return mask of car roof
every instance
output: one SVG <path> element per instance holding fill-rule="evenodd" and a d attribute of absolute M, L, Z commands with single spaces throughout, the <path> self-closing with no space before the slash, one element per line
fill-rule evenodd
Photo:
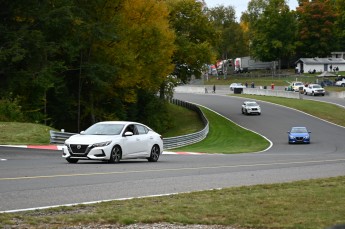
<path fill-rule="evenodd" d="M 135 122 L 129 121 L 102 121 L 94 124 L 120 124 L 124 125 L 131 124 L 138 124 L 143 125 L 143 124 Z"/>

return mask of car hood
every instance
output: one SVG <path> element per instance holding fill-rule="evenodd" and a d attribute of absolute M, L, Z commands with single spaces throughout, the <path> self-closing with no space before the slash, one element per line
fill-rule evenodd
<path fill-rule="evenodd" d="M 70 144 L 92 144 L 97 143 L 104 142 L 112 140 L 120 139 L 121 137 L 121 135 L 86 135 L 78 134 L 72 136 L 65 141 L 65 143 Z"/>

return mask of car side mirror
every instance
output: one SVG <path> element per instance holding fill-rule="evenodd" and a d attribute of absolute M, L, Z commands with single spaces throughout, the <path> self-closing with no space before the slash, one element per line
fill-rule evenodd
<path fill-rule="evenodd" d="M 290 134 L 290 131 L 286 132 Z"/>
<path fill-rule="evenodd" d="M 129 131 L 128 131 L 126 132 L 125 132 L 124 136 L 127 136 L 125 137 L 129 136 L 133 136 L 133 133 Z"/>

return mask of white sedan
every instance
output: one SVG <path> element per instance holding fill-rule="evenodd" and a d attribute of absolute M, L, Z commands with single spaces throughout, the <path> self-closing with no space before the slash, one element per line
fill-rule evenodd
<path fill-rule="evenodd" d="M 242 88 L 242 89 L 247 87 L 241 83 L 232 83 L 229 87 L 231 91 L 234 91 L 235 88 Z"/>
<path fill-rule="evenodd" d="M 146 159 L 150 162 L 156 162 L 163 151 L 163 143 L 162 136 L 157 133 L 147 126 L 140 123 L 119 121 L 106 121 L 94 124 L 84 131 L 79 134 L 74 135 L 65 141 L 62 157 L 66 159 L 70 163 L 76 163 L 80 160 L 96 160 L 107 161 L 113 163 L 117 163 L 123 159 Z"/>
<path fill-rule="evenodd" d="M 261 115 L 261 107 L 254 101 L 245 101 L 242 105 L 241 112 L 242 110 L 242 114 L 246 114 L 247 115 L 252 114 L 256 114 Z"/>

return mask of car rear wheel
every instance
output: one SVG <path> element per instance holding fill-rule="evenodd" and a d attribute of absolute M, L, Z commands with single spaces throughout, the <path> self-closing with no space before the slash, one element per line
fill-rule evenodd
<path fill-rule="evenodd" d="M 118 163 L 120 161 L 122 153 L 120 147 L 118 146 L 114 146 L 111 152 L 111 153 L 109 161 L 111 163 Z"/>
<path fill-rule="evenodd" d="M 156 145 L 154 145 L 151 150 L 150 157 L 146 159 L 150 162 L 157 162 L 159 158 L 160 154 L 160 150 L 158 146 Z"/>
<path fill-rule="evenodd" d="M 66 158 L 66 161 L 70 163 L 77 163 L 78 161 L 78 159 Z"/>

